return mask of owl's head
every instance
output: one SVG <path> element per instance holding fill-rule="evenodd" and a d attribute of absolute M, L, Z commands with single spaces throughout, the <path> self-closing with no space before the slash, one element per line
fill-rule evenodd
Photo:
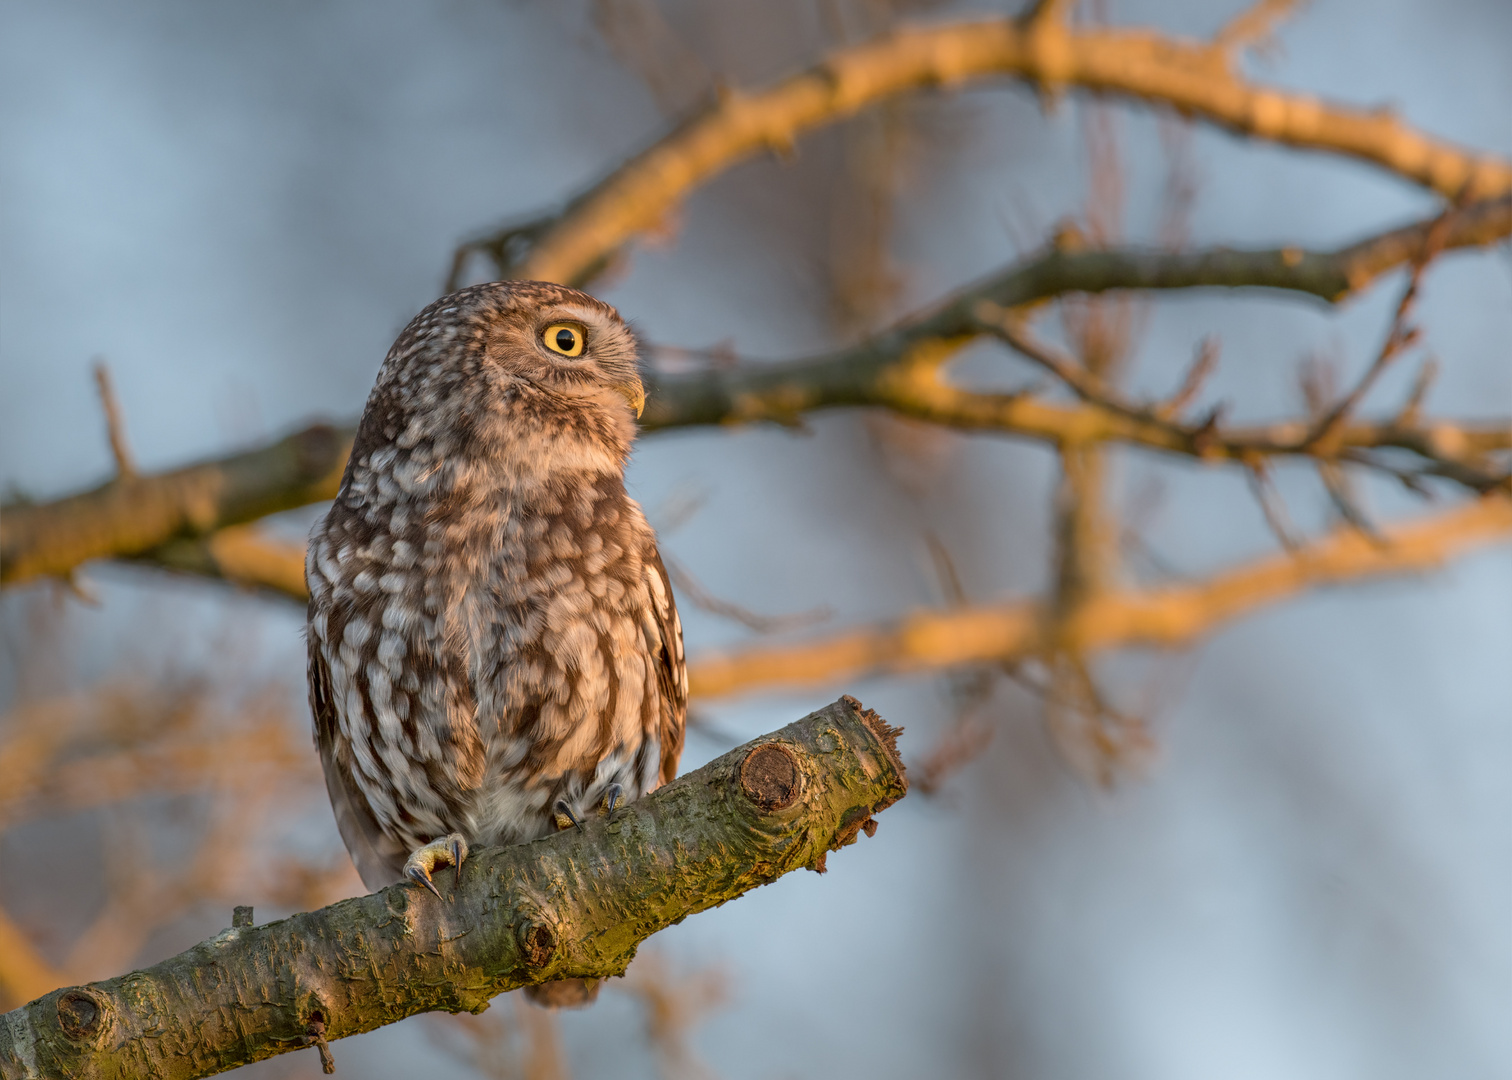
<path fill-rule="evenodd" d="M 380 372 L 359 430 L 359 446 L 428 444 L 441 454 L 462 452 L 487 457 L 519 451 L 518 443 L 536 431 L 560 443 L 562 439 L 601 443 L 621 460 L 628 451 L 644 401 L 636 337 L 614 308 L 578 290 L 543 282 L 507 281 L 469 287 L 434 302 L 413 319 L 393 345 Z"/>
<path fill-rule="evenodd" d="M 646 400 L 639 369 L 636 337 L 614 308 L 582 292 L 562 286 L 539 282 L 499 282 L 479 287 L 475 301 L 483 334 L 485 364 L 536 389 L 586 407 L 599 407 L 617 411 L 626 406 L 639 416 Z"/>

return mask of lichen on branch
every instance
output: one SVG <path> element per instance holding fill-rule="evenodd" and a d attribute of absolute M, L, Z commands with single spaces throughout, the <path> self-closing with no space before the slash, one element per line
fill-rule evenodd
<path fill-rule="evenodd" d="M 191 1080 L 327 1040 L 367 1031 L 425 1011 L 481 1012 L 497 994 L 536 982 L 621 975 L 644 939 L 661 929 L 803 867 L 824 871 L 826 855 L 876 830 L 874 815 L 906 794 L 907 780 L 895 743 L 899 732 L 851 698 L 844 698 L 776 732 L 752 741 L 599 820 L 527 845 L 473 852 L 455 886 L 441 874 L 445 901 L 407 883 L 259 927 L 235 927 L 153 967 L 89 985 L 61 988 L 0 1017 L 0 1080 L 71 1077 L 81 1080 L 151 1076 L 168 1080 Z"/>

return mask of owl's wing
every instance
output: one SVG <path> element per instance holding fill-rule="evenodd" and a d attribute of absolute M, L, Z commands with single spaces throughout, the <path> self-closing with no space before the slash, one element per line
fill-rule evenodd
<path fill-rule="evenodd" d="M 658 551 L 653 547 L 647 567 L 655 624 L 659 640 L 651 643 L 656 652 L 656 672 L 661 701 L 659 740 L 661 754 L 660 783 L 667 783 L 675 777 L 683 745 L 688 699 L 688 684 L 682 630 L 668 574 Z"/>
<path fill-rule="evenodd" d="M 315 741 L 321 761 L 326 785 L 340 834 L 366 887 L 372 891 L 402 880 L 402 868 L 408 853 L 382 832 L 366 801 L 351 779 L 354 764 L 349 744 L 341 733 L 328 665 L 318 643 L 312 637 L 308 644 L 308 675 Z"/>

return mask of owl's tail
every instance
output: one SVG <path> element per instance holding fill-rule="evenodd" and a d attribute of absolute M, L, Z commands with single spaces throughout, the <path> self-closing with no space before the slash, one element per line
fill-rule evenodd
<path fill-rule="evenodd" d="M 523 993 L 535 1004 L 549 1008 L 582 1008 L 592 1003 L 597 999 L 602 979 L 566 979 L 526 986 Z"/>

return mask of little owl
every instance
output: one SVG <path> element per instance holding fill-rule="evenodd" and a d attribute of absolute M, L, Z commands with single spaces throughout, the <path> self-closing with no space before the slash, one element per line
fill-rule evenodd
<path fill-rule="evenodd" d="M 634 335 L 613 308 L 579 291 L 540 282 L 500 282 L 463 289 L 430 305 L 405 328 L 387 355 L 365 408 L 335 504 L 312 531 L 308 552 L 308 672 L 315 737 L 340 834 L 370 890 L 407 879 L 440 895 L 431 877 L 438 866 L 460 867 L 470 846 L 524 843 L 648 792 L 674 776 L 683 741 L 687 686 L 680 622 L 653 531 L 624 486 L 623 473 L 644 399 Z"/>

